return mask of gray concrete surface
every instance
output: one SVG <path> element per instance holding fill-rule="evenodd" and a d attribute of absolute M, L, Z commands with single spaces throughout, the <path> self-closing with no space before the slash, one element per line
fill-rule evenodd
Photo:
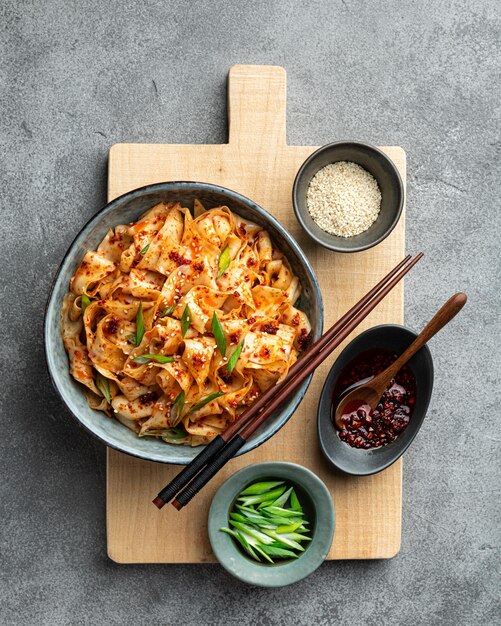
<path fill-rule="evenodd" d="M 0 104 L 2 302 L 0 355 L 2 368 L 0 624 L 114 624 L 316 624 L 500 624 L 500 313 L 500 25 L 498 1 L 286 1 L 232 2 L 217 0 L 122 2 L 51 0 L 42 3 L 1 0 Z M 347 137 L 405 147 L 408 157 L 407 250 L 424 249 L 427 256 L 406 283 L 406 322 L 418 329 L 453 290 L 466 290 L 471 298 L 463 314 L 432 342 L 437 378 L 428 419 L 405 459 L 402 549 L 395 559 L 383 562 L 328 562 L 306 580 L 283 590 L 251 589 L 231 579 L 219 566 L 119 566 L 107 560 L 105 542 L 105 448 L 78 429 L 51 388 L 45 369 L 42 339 L 43 310 L 53 274 L 75 234 L 105 201 L 107 151 L 114 142 L 218 143 L 226 141 L 226 72 L 236 62 L 280 64 L 288 70 L 288 142 L 313 145 Z"/>

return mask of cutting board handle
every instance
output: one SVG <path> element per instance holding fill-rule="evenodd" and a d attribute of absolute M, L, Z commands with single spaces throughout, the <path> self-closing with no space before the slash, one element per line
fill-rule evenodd
<path fill-rule="evenodd" d="M 254 153 L 258 145 L 262 151 L 268 148 L 286 145 L 286 70 L 280 66 L 235 65 L 230 68 L 228 76 L 228 107 L 229 129 L 229 143 L 241 147 L 252 146 Z"/>

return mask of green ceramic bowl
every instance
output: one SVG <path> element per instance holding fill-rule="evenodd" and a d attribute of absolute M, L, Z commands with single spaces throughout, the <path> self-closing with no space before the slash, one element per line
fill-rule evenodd
<path fill-rule="evenodd" d="M 215 495 L 210 508 L 208 525 L 209 537 L 213 552 L 220 563 L 228 572 L 240 580 L 252 585 L 264 587 L 282 587 L 303 579 L 317 569 L 323 562 L 331 546 L 335 527 L 335 514 L 332 499 L 326 486 L 313 472 L 297 464 L 281 462 L 269 462 L 250 465 L 240 470 L 223 483 Z M 240 491 L 254 481 L 282 479 L 294 486 L 312 529 L 312 540 L 298 559 L 278 561 L 273 565 L 259 563 L 246 556 L 231 536 L 220 531 L 221 527 L 228 526 L 229 514 Z"/>

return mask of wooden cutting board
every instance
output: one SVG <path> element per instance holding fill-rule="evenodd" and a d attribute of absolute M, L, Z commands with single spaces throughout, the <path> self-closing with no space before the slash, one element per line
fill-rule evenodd
<path fill-rule="evenodd" d="M 389 237 L 374 249 L 358 254 L 337 254 L 317 246 L 303 233 L 294 216 L 291 203 L 291 190 L 296 171 L 316 147 L 288 146 L 286 142 L 286 72 L 282 67 L 237 65 L 230 69 L 228 82 L 229 144 L 220 145 L 168 145 L 116 144 L 110 149 L 108 191 L 109 200 L 137 187 L 170 180 L 192 180 L 224 185 L 251 198 L 280 220 L 308 255 L 320 283 L 325 309 L 325 329 L 331 325 L 404 256 L 404 216 Z M 336 531 L 328 559 L 354 559 L 387 558 L 394 556 L 400 548 L 401 526 L 402 461 L 373 477 L 347 478 L 334 475 L 319 449 L 316 430 L 316 409 L 323 381 L 338 351 L 315 374 L 307 394 L 293 417 L 283 429 L 261 447 L 234 460 L 180 513 L 168 505 L 160 511 L 150 502 L 158 491 L 178 472 L 179 467 L 142 461 L 109 449 L 107 457 L 107 533 L 109 558 L 119 563 L 197 563 L 214 561 L 207 535 L 207 515 L 212 498 L 219 485 L 239 468 L 261 461 L 290 461 L 309 467 L 327 484 L 334 500 L 337 518 Z M 359 327 L 358 332 L 381 323 L 403 323 L 403 287 L 401 283 Z M 400 147 L 384 147 L 385 151 L 396 164 L 405 181 L 405 153 Z"/>

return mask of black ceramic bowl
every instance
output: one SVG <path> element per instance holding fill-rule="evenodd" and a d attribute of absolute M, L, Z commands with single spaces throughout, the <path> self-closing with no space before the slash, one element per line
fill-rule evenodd
<path fill-rule="evenodd" d="M 365 143 L 350 141 L 352 142 L 335 142 L 322 147 L 308 157 L 297 173 L 293 188 L 293 207 L 298 220 L 306 232 L 319 244 L 331 250 L 339 252 L 360 252 L 376 245 L 382 241 L 392 232 L 400 217 L 404 204 L 404 187 L 399 173 L 395 165 L 387 155 L 377 148 Z M 348 238 L 332 235 L 321 229 L 315 222 L 308 211 L 306 198 L 309 185 L 316 173 L 325 166 L 340 161 L 348 161 L 358 164 L 370 173 L 376 180 L 381 192 L 381 208 L 378 217 L 369 229 L 362 233 Z"/>
<path fill-rule="evenodd" d="M 395 325 L 380 325 L 372 328 L 357 336 L 342 352 L 332 367 L 326 379 L 319 402 L 317 417 L 317 425 L 320 444 L 323 453 L 329 462 L 338 470 L 345 474 L 360 476 L 369 475 L 382 471 L 395 462 L 410 445 L 417 434 L 425 417 L 432 393 L 434 368 L 430 351 L 426 345 L 407 363 L 416 380 L 416 404 L 410 421 L 404 432 L 391 443 L 383 447 L 366 450 L 353 448 L 340 439 L 332 419 L 332 402 L 334 389 L 344 367 L 363 352 L 372 349 L 386 349 L 400 355 L 417 336 L 415 332 L 403 326 Z"/>

